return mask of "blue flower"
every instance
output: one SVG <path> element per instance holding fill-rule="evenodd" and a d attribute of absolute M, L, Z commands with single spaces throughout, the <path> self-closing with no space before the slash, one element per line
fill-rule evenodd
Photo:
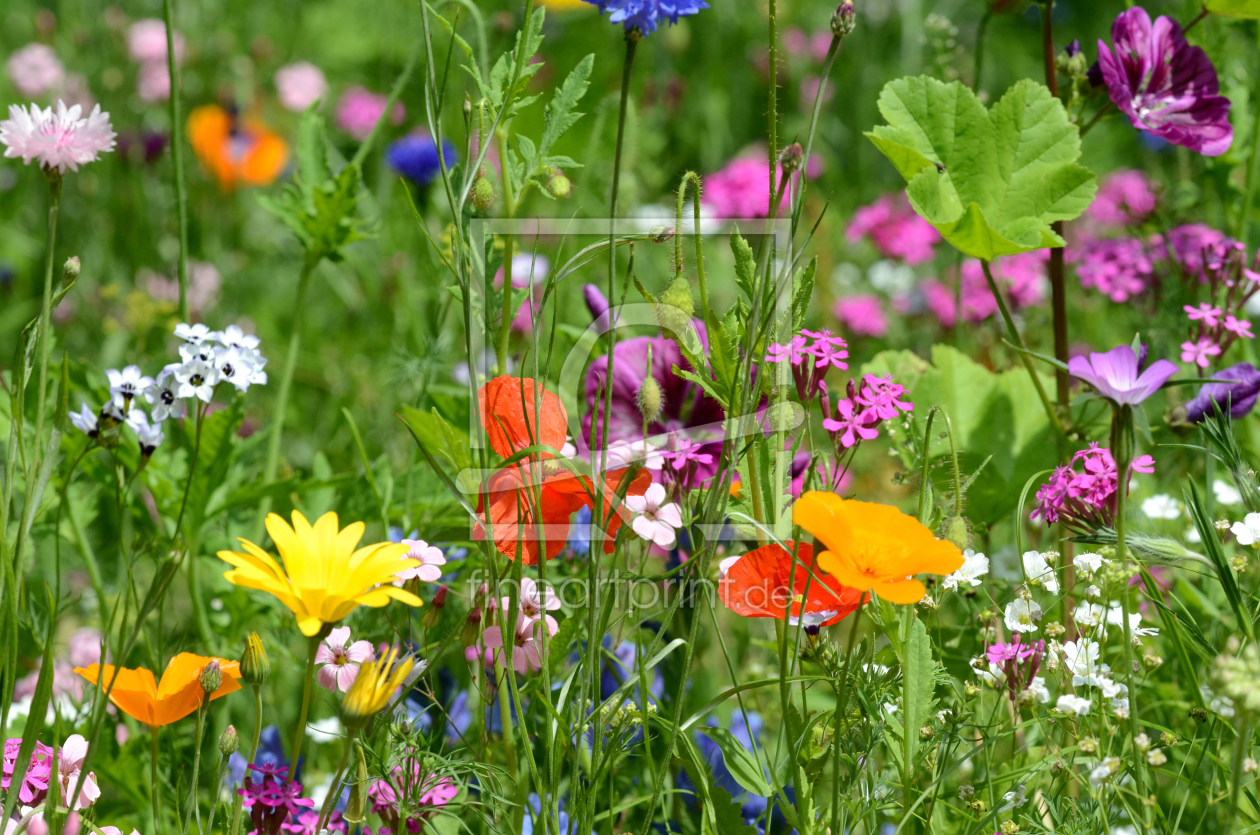
<path fill-rule="evenodd" d="M 665 20 L 672 24 L 676 24 L 680 17 L 697 14 L 700 10 L 709 8 L 708 3 L 703 0 L 585 0 L 598 7 L 601 13 L 611 11 L 610 20 L 615 23 L 623 23 L 626 30 L 637 29 L 645 36 L 655 31 L 660 21 Z"/>
<path fill-rule="evenodd" d="M 427 186 L 440 173 L 441 167 L 436 146 L 430 135 L 413 134 L 393 142 L 387 150 L 387 161 L 393 169 L 421 187 Z M 459 156 L 454 146 L 448 140 L 443 140 L 443 159 L 449 168 L 458 161 Z"/>
<path fill-rule="evenodd" d="M 542 809 L 541 799 L 537 793 L 530 793 L 528 800 L 530 813 L 523 818 L 521 831 L 522 835 L 534 835 L 536 828 L 539 833 L 548 831 L 540 822 L 536 823 L 536 819 L 541 818 Z M 571 818 L 564 809 L 565 801 L 562 797 L 557 804 L 558 808 L 557 827 L 561 835 L 576 835 L 577 829 L 577 821 Z"/>

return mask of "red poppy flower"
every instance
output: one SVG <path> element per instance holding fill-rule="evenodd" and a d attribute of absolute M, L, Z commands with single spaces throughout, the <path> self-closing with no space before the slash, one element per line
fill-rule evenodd
<path fill-rule="evenodd" d="M 537 564 L 542 541 L 547 560 L 555 557 L 568 542 L 571 515 L 584 506 L 593 508 L 594 485 L 589 477 L 575 475 L 553 460 L 526 461 L 502 468 L 483 484 L 477 508 L 481 520 L 474 531 L 474 539 L 480 541 L 486 537 L 484 522 L 488 504 L 490 532 L 498 550 L 514 561 L 520 552 L 525 565 Z M 502 376 L 487 383 L 479 393 L 482 421 L 492 448 L 506 458 L 536 443 L 560 450 L 567 440 L 567 414 L 557 394 L 544 390 L 539 399 L 541 415 L 535 413 L 534 380 Z M 626 511 L 615 498 L 625 478 L 631 478 L 625 495 L 642 495 L 651 483 L 650 473 L 642 469 L 631 477 L 627 467 L 606 473 L 604 513 L 607 521 L 604 537 L 605 553 L 611 553 Z M 551 453 L 540 453 L 543 459 L 555 459 Z"/>
<path fill-rule="evenodd" d="M 832 626 L 857 609 L 863 599 L 862 591 L 842 585 L 833 577 L 818 568 L 810 544 L 800 543 L 796 548 L 796 572 L 792 572 L 792 552 L 776 544 L 763 546 L 740 557 L 728 568 L 725 575 L 719 582 L 719 596 L 727 608 L 745 617 L 765 617 L 790 620 L 794 623 L 801 617 L 803 608 L 805 625 Z M 805 566 L 812 566 L 813 577 Z M 790 547 L 794 544 L 790 540 L 785 543 Z"/>

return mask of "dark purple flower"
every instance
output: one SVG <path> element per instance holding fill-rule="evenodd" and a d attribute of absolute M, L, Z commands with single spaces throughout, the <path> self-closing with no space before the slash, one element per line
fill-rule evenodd
<path fill-rule="evenodd" d="M 1230 101 L 1219 95 L 1219 85 L 1215 68 L 1203 50 L 1188 44 L 1178 23 L 1167 16 L 1159 16 L 1153 24 L 1146 10 L 1136 6 L 1121 13 L 1112 24 L 1112 36 L 1115 52 L 1102 40 L 1098 41 L 1100 69 L 1111 99 L 1128 117 L 1135 128 L 1208 156 L 1217 156 L 1226 152 L 1232 143 L 1233 133 L 1229 120 Z"/>
<path fill-rule="evenodd" d="M 1178 369 L 1176 365 L 1165 359 L 1157 360 L 1139 374 L 1138 357 L 1130 346 L 1122 345 L 1104 353 L 1091 353 L 1088 358 L 1081 356 L 1073 357 L 1069 363 L 1069 374 L 1088 383 L 1101 395 L 1120 405 L 1138 405 L 1148 398 L 1166 382 Z"/>
<path fill-rule="evenodd" d="M 1252 411 L 1260 394 L 1260 372 L 1252 364 L 1243 362 L 1222 369 L 1213 375 L 1219 379 L 1239 381 L 1234 383 L 1210 383 L 1202 386 L 1198 395 L 1186 404 L 1186 420 L 1191 423 L 1198 423 L 1214 414 L 1213 401 L 1224 411 L 1228 408 L 1231 417 L 1236 420 L 1244 417 Z"/>

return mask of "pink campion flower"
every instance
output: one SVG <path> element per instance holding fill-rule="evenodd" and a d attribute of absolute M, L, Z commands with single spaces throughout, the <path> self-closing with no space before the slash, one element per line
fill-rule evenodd
<path fill-rule="evenodd" d="M 1089 384 L 1101 395 L 1120 405 L 1138 405 L 1149 397 L 1157 390 L 1178 370 L 1175 364 L 1165 359 L 1157 360 L 1139 373 L 1138 359 L 1131 346 L 1122 345 L 1104 353 L 1090 353 L 1088 358 L 1081 356 L 1073 357 L 1069 362 L 1069 373 Z"/>
<path fill-rule="evenodd" d="M 374 93 L 362 87 L 354 86 L 343 93 L 338 103 L 336 115 L 337 125 L 345 132 L 358 141 L 366 140 L 388 104 L 388 97 Z M 389 121 L 396 126 L 401 124 L 405 118 L 405 109 L 401 102 L 397 102 L 390 114 Z"/>
<path fill-rule="evenodd" d="M 719 171 L 704 177 L 701 201 L 716 217 L 743 218 L 762 218 L 768 215 L 772 185 L 766 160 L 758 157 L 744 156 L 735 158 Z M 777 179 L 773 186 L 777 188 Z"/>
<path fill-rule="evenodd" d="M 1209 338 L 1205 336 L 1194 342 L 1186 341 L 1181 344 L 1181 361 L 1195 364 L 1202 368 L 1206 368 L 1210 363 L 1210 357 L 1221 355 L 1221 348 Z"/>
<path fill-rule="evenodd" d="M 1219 308 L 1206 303 L 1199 303 L 1197 307 L 1193 307 L 1189 305 L 1183 306 L 1183 310 L 1187 313 L 1190 321 L 1202 321 L 1209 327 L 1216 327 L 1218 324 L 1223 311 Z"/>
<path fill-rule="evenodd" d="M 995 262 L 995 279 L 1001 281 L 1005 287 L 1011 304 L 1015 308 L 1020 308 L 1038 305 L 1047 298 L 1049 285 L 1048 272 L 1049 250 L 1037 251 L 1005 256 Z M 983 269 L 978 262 L 972 262 L 983 277 Z"/>
<path fill-rule="evenodd" d="M 17 797 L 23 805 L 33 806 L 42 801 L 46 794 L 51 780 L 52 748 L 42 743 L 37 742 L 28 765 L 27 771 Z M 9 789 L 22 741 L 21 739 L 8 739 L 4 745 L 2 778 L 0 778 L 0 788 Z"/>
<path fill-rule="evenodd" d="M 1075 474 L 1069 466 L 1059 466 L 1054 471 L 1046 483 L 1040 486 L 1035 496 L 1037 505 L 1030 514 L 1030 518 L 1034 520 L 1041 520 L 1048 524 L 1056 523 L 1065 507 L 1069 494 L 1069 486 Z"/>
<path fill-rule="evenodd" d="M 986 651 L 987 658 L 992 665 L 1001 669 L 1005 677 L 1010 697 L 1014 702 L 1021 693 L 1031 685 L 1037 673 L 1045 651 L 1045 642 L 1040 640 L 1035 643 L 1022 644 L 1020 635 L 1016 634 L 1011 643 L 1000 643 L 989 646 Z"/>
<path fill-rule="evenodd" d="M 302 61 L 289 64 L 277 70 L 273 79 L 280 105 L 293 112 L 302 113 L 327 94 L 329 86 L 323 71 L 311 63 Z"/>
<path fill-rule="evenodd" d="M 540 645 L 538 641 L 539 620 L 527 617 L 523 612 L 519 612 L 513 634 L 513 666 L 517 673 L 524 674 L 531 671 L 538 672 L 541 668 Z M 495 651 L 496 659 L 501 658 L 506 659 L 502 626 L 496 625 L 486 629 L 483 634 L 483 643 L 486 649 Z"/>
<path fill-rule="evenodd" d="M 401 791 L 405 798 L 415 798 L 408 806 L 408 812 L 415 814 L 404 822 L 400 820 L 400 806 L 398 794 L 388 781 L 382 780 L 375 781 L 368 789 L 368 796 L 372 803 L 372 812 L 381 818 L 388 828 L 383 827 L 378 833 L 390 832 L 402 834 L 404 827 L 407 832 L 416 833 L 425 829 L 422 821 L 429 819 L 458 795 L 460 789 L 451 779 L 434 773 L 421 774 L 419 760 L 408 756 L 409 769 L 401 765 L 395 767 L 392 773 L 392 781 Z"/>
<path fill-rule="evenodd" d="M 878 437 L 878 431 L 873 425 L 873 416 L 868 414 L 869 410 L 859 409 L 852 399 L 843 398 L 836 403 L 835 418 L 828 417 L 823 420 L 823 428 L 839 441 L 842 447 L 846 449 L 850 448 L 861 440 L 872 440 Z"/>
<path fill-rule="evenodd" d="M 632 522 L 632 528 L 639 537 L 652 542 L 662 549 L 672 548 L 676 541 L 676 531 L 684 525 L 679 504 L 668 502 L 664 486 L 658 483 L 653 483 L 642 496 L 626 496 L 624 502 L 627 509 L 635 515 Z"/>
<path fill-rule="evenodd" d="M 1166 247 L 1191 277 L 1198 277 L 1203 280 L 1202 272 L 1212 258 L 1212 254 L 1218 247 L 1235 243 L 1232 238 L 1219 231 L 1198 223 L 1179 226 L 1168 231 Z M 1165 247 L 1165 242 L 1162 236 L 1154 235 L 1151 242 L 1153 247 Z"/>
<path fill-rule="evenodd" d="M 1152 182 L 1144 172 L 1130 169 L 1120 169 L 1103 178 L 1093 202 L 1084 215 L 1092 223 L 1107 226 L 1121 227 L 1140 223 L 1153 213 L 1156 207 L 1157 198 Z"/>
<path fill-rule="evenodd" d="M 49 46 L 39 43 L 32 43 L 13 52 L 5 62 L 6 70 L 15 90 L 22 96 L 28 98 L 40 98 L 46 94 L 63 88 L 66 82 L 66 74 L 64 66 L 53 49 Z"/>
<path fill-rule="evenodd" d="M 336 691 L 347 692 L 356 679 L 361 665 L 376 658 L 371 642 L 363 640 L 349 644 L 351 631 L 349 627 L 343 626 L 332 630 L 326 638 L 319 644 L 315 660 L 317 664 L 323 665 L 318 670 L 316 676 L 318 683 L 331 693 Z"/>
<path fill-rule="evenodd" d="M 5 158 L 22 158 L 26 165 L 36 159 L 43 169 L 64 174 L 66 170 L 77 171 L 79 165 L 98 160 L 99 154 L 114 150 L 116 134 L 112 130 L 108 113 L 102 113 L 98 104 L 86 118 L 81 116 L 81 108 L 77 105 L 67 108 L 60 99 L 54 107 L 43 109 L 33 103 L 27 108 L 15 105 L 9 107 L 9 120 L 0 121 L 0 144 L 6 145 Z"/>
<path fill-rule="evenodd" d="M 880 377 L 867 373 L 855 398 L 856 402 L 870 410 L 878 420 L 893 420 L 901 413 L 914 411 L 914 404 L 901 399 L 906 387 L 893 381 L 892 375 Z"/>
<path fill-rule="evenodd" d="M 1091 532 L 1100 527 L 1111 525 L 1114 518 L 1116 499 L 1115 495 L 1119 479 L 1117 465 L 1110 451 L 1093 442 L 1089 448 L 1076 452 L 1069 466 L 1060 466 L 1038 490 L 1036 496 L 1037 505 L 1030 514 L 1030 519 L 1043 521 L 1047 524 L 1062 523 L 1070 529 L 1079 532 Z M 1144 454 L 1134 459 L 1130 466 L 1130 473 L 1153 473 L 1155 461 L 1152 456 Z"/>
<path fill-rule="evenodd" d="M 837 319 L 855 335 L 880 338 L 887 334 L 889 323 L 878 297 L 872 294 L 858 294 L 838 299 L 833 308 L 833 312 Z"/>
<path fill-rule="evenodd" d="M 1236 318 L 1233 314 L 1229 314 L 1224 317 L 1223 327 L 1238 337 L 1250 339 L 1254 337 L 1251 323 L 1247 320 Z"/>
<path fill-rule="evenodd" d="M 857 210 L 846 229 L 845 236 L 850 243 L 855 243 L 867 236 L 881 254 L 888 258 L 900 259 L 913 266 L 929 261 L 934 257 L 934 247 L 941 239 L 939 232 L 929 223 L 914 212 L 903 193 L 883 195 L 873 203 Z"/>
<path fill-rule="evenodd" d="M 847 369 L 848 365 L 843 361 L 849 357 L 846 341 L 841 337 L 833 335 L 827 328 L 817 332 L 802 330 L 803 335 L 814 340 L 810 345 L 807 350 L 815 359 L 816 368 L 834 367 L 840 369 Z"/>
<path fill-rule="evenodd" d="M 405 569 L 394 576 L 400 581 L 418 579 L 424 582 L 436 582 L 443 573 L 440 567 L 446 564 L 446 559 L 442 550 L 422 540 L 402 539 L 401 544 L 407 545 L 409 549 L 406 558 L 420 561 L 420 565 Z"/>
<path fill-rule="evenodd" d="M 164 22 L 157 18 L 146 18 L 134 22 L 129 28 L 127 38 L 129 54 L 133 60 L 142 63 L 167 63 L 167 49 L 166 30 Z M 174 51 L 177 63 L 182 63 L 185 56 L 186 46 L 184 38 L 177 29 L 175 35 Z"/>
<path fill-rule="evenodd" d="M 62 746 L 58 760 L 61 802 L 73 792 L 80 779 L 81 772 L 88 753 L 88 743 L 82 735 L 74 734 L 67 738 Z M 75 809 L 84 809 L 93 804 L 101 794 L 94 773 L 89 772 L 83 779 L 79 795 L 70 808 Z"/>
<path fill-rule="evenodd" d="M 1127 116 L 1135 128 L 1208 156 L 1218 156 L 1225 153 L 1232 143 L 1233 131 L 1229 121 L 1230 101 L 1220 95 L 1216 68 L 1203 50 L 1187 42 L 1178 23 L 1167 16 L 1159 16 L 1153 24 L 1147 12 L 1138 5 L 1121 12 L 1112 25 L 1113 50 L 1102 40 L 1098 40 L 1098 65 L 1112 101 Z"/>
<path fill-rule="evenodd" d="M 1135 457 L 1131 464 L 1131 469 L 1135 472 L 1146 474 L 1152 474 L 1154 470 L 1155 461 L 1151 455 L 1146 454 Z"/>
<path fill-rule="evenodd" d="M 772 343 L 767 349 L 766 361 L 772 363 L 790 362 L 794 366 L 800 365 L 809 354 L 806 350 L 807 338 L 801 334 L 797 334 L 786 344 Z"/>
<path fill-rule="evenodd" d="M 1154 267 L 1144 242 L 1135 238 L 1115 239 L 1092 239 L 1071 251 L 1076 265 L 1077 274 L 1083 287 L 1095 289 L 1117 303 L 1123 303 L 1140 294 L 1155 282 Z"/>

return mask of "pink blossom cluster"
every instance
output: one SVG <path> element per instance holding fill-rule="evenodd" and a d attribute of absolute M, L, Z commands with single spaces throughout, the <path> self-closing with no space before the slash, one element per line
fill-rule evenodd
<path fill-rule="evenodd" d="M 1079 249 L 1069 251 L 1077 265 L 1077 273 L 1083 288 L 1095 289 L 1115 302 L 1122 303 L 1141 294 L 1155 282 L 1154 266 L 1146 244 L 1138 238 L 1117 238 L 1113 239 L 1091 239 L 1084 242 Z"/>
<path fill-rule="evenodd" d="M 833 307 L 833 312 L 840 323 L 856 336 L 867 336 L 879 338 L 887 334 L 889 323 L 878 296 L 868 293 L 850 295 L 837 300 Z"/>
<path fill-rule="evenodd" d="M 1247 303 L 1260 287 L 1260 273 L 1247 266 L 1244 245 L 1227 239 L 1203 248 L 1200 253 L 1203 266 L 1201 281 L 1207 285 L 1209 301 L 1182 306 L 1189 319 L 1188 339 L 1181 344 L 1181 360 L 1205 369 L 1218 357 L 1224 354 L 1237 339 L 1254 339 L 1251 322 L 1243 317 Z M 1254 260 L 1251 266 L 1258 266 Z"/>
<path fill-rule="evenodd" d="M 415 833 L 425 830 L 424 821 L 430 819 L 459 794 L 459 788 L 450 778 L 431 773 L 422 775 L 419 760 L 408 757 L 410 768 L 406 769 L 401 765 L 395 767 L 392 773 L 392 782 L 378 779 L 368 788 L 368 795 L 372 803 L 372 812 L 379 816 L 385 825 L 374 832 L 368 828 L 369 835 L 390 835 L 401 832 L 404 824 L 408 832 Z M 400 820 L 400 805 L 405 805 L 413 814 L 404 822 Z M 405 804 L 400 804 L 399 792 L 410 801 Z"/>
<path fill-rule="evenodd" d="M 872 204 L 860 208 L 856 211 L 845 232 L 846 239 L 851 243 L 856 243 L 866 237 L 885 258 L 900 259 L 913 266 L 932 260 L 934 256 L 934 247 L 941 239 L 939 232 L 912 209 L 903 193 L 883 195 Z"/>
<path fill-rule="evenodd" d="M 878 436 L 878 426 L 885 421 L 894 419 L 901 414 L 913 411 L 915 405 L 902 399 L 905 392 L 904 386 L 894 382 L 891 374 L 881 377 L 866 373 L 860 384 L 851 379 L 847 386 L 846 397 L 838 400 L 833 411 L 830 406 L 830 398 L 824 384 L 819 394 L 820 402 L 824 416 L 823 428 L 830 434 L 838 456 L 842 449 L 848 449 L 863 440 L 872 440 Z"/>
<path fill-rule="evenodd" d="M 772 188 L 778 188 L 783 179 L 783 166 L 776 166 L 775 182 L 771 182 L 768 164 L 763 152 L 752 151 L 742 154 L 732 159 L 720 170 L 703 177 L 701 204 L 712 216 L 720 218 L 763 218 L 768 216 Z M 821 156 L 815 151 L 805 164 L 805 175 L 811 179 L 821 175 L 823 168 Z M 799 182 L 800 171 L 790 177 L 789 189 L 785 189 L 785 194 Z"/>
<path fill-rule="evenodd" d="M 554 636 L 558 630 L 558 622 L 548 613 L 560 608 L 561 602 L 551 589 L 526 577 L 521 580 L 517 617 L 512 637 L 513 645 L 512 664 L 517 673 L 538 672 L 541 668 L 541 629 L 545 626 L 550 636 Z M 475 664 L 483 656 L 486 664 L 506 662 L 503 626 L 497 624 L 484 629 L 481 640 L 482 649 L 470 645 L 465 651 L 466 660 Z M 485 600 L 489 616 L 503 622 L 512 608 L 509 596 L 496 600 L 488 597 L 488 587 L 482 584 L 476 598 Z M 470 622 L 480 622 L 481 606 L 476 606 L 469 616 Z"/>
<path fill-rule="evenodd" d="M 61 802 L 73 810 L 84 809 L 94 803 L 101 793 L 93 773 L 83 776 L 82 771 L 89 747 L 83 736 L 75 734 L 67 738 L 57 757 L 57 780 Z M 53 761 L 54 749 L 37 741 L 18 793 L 21 806 L 32 807 L 44 802 L 53 779 Z M 8 739 L 5 743 L 0 786 L 7 790 L 11 785 L 22 743 L 22 739 Z M 82 781 L 78 796 L 73 803 L 66 804 L 66 799 Z"/>
<path fill-rule="evenodd" d="M 993 262 L 991 268 L 995 279 L 1007 294 L 1011 307 L 1017 309 L 1041 304 L 1046 297 L 1048 251 L 1040 250 L 1034 252 L 1004 257 Z M 961 269 L 961 299 L 962 317 L 965 322 L 976 323 L 983 321 L 998 313 L 998 305 L 991 292 L 980 262 L 974 258 L 963 262 Z M 928 308 L 944 327 L 956 327 L 958 320 L 958 286 L 943 283 L 935 279 L 928 279 L 919 284 Z"/>
<path fill-rule="evenodd" d="M 991 665 L 1001 669 L 1005 677 L 1010 697 L 1013 701 L 1032 684 L 1044 655 L 1045 643 L 1042 639 L 1032 643 L 1022 643 L 1020 634 L 1016 634 L 1011 643 L 996 643 L 987 648 L 986 655 Z"/>
<path fill-rule="evenodd" d="M 39 43 L 32 43 L 11 53 L 5 63 L 6 70 L 15 90 L 22 96 L 28 98 L 38 98 L 65 87 L 66 79 L 65 68 L 52 47 Z"/>
<path fill-rule="evenodd" d="M 253 835 L 277 835 L 289 823 L 313 808 L 315 804 L 313 800 L 301 797 L 302 785 L 294 780 L 284 780 L 289 767 L 264 764 L 250 764 L 247 768 L 263 776 L 261 780 L 245 779 L 237 792 L 243 799 L 243 807 L 249 810 Z"/>
<path fill-rule="evenodd" d="M 1115 513 L 1115 497 L 1118 481 L 1117 465 L 1109 449 L 1102 448 L 1096 443 L 1091 443 L 1090 448 L 1076 452 L 1070 465 L 1058 467 L 1036 493 L 1037 506 L 1030 514 L 1030 518 L 1050 524 L 1061 522 L 1075 530 L 1089 531 L 1110 525 Z M 1132 461 L 1131 472 L 1150 473 L 1154 471 L 1154 459 L 1149 455 L 1141 455 Z"/>
<path fill-rule="evenodd" d="M 1154 184 L 1144 172 L 1130 169 L 1120 169 L 1103 178 L 1093 202 L 1084 215 L 1091 224 L 1113 227 L 1122 227 L 1140 224 L 1153 214 L 1157 205 L 1157 196 Z"/>
<path fill-rule="evenodd" d="M 802 402 L 809 402 L 814 398 L 829 369 L 834 368 L 846 371 L 848 357 L 847 342 L 841 337 L 832 334 L 828 328 L 817 331 L 803 329 L 786 344 L 773 343 L 768 347 L 765 362 L 776 364 L 786 362 L 791 364 L 798 395 Z"/>

